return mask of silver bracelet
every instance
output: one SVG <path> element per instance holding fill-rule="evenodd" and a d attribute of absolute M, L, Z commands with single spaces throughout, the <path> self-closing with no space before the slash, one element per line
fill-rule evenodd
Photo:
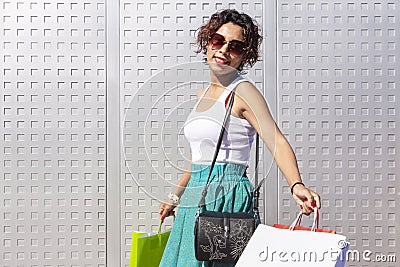
<path fill-rule="evenodd" d="M 171 193 L 168 194 L 168 199 L 171 200 L 174 205 L 178 205 L 180 200 L 179 196 L 178 196 L 175 194 L 171 192 Z"/>

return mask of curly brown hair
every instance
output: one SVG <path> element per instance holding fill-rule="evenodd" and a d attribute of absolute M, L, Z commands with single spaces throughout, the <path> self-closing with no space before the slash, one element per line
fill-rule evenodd
<path fill-rule="evenodd" d="M 259 55 L 259 49 L 262 41 L 262 37 L 259 33 L 259 27 L 257 22 L 248 15 L 244 13 L 240 13 L 234 9 L 226 9 L 219 12 L 214 13 L 208 21 L 199 28 L 197 36 L 196 41 L 198 48 L 195 52 L 198 53 L 202 52 L 206 55 L 207 47 L 208 43 L 211 36 L 218 31 L 219 28 L 223 25 L 230 22 L 239 26 L 242 27 L 242 32 L 247 49 L 246 49 L 244 53 L 242 62 L 238 69 L 240 72 L 246 64 L 251 67 L 258 61 Z"/>

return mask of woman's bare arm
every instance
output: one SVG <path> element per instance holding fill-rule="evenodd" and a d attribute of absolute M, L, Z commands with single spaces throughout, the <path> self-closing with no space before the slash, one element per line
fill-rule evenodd
<path fill-rule="evenodd" d="M 190 179 L 191 175 L 190 167 L 191 163 L 191 159 L 190 157 L 189 163 L 185 171 L 177 183 L 175 187 L 172 191 L 171 193 L 176 195 L 180 198 L 183 194 L 188 183 Z M 171 199 L 167 199 L 160 203 L 159 210 L 158 212 L 161 220 L 165 218 L 174 214 L 174 209 L 176 206 Z"/>
<path fill-rule="evenodd" d="M 290 187 L 297 182 L 302 182 L 299 171 L 296 158 L 292 148 L 287 140 L 281 132 L 279 128 L 274 121 L 264 98 L 257 88 L 249 82 L 244 82 L 238 85 L 233 110 L 236 115 L 247 120 L 254 127 L 261 138 L 273 155 L 277 165 L 285 177 L 287 182 Z M 320 198 L 318 194 L 310 190 L 300 183 L 293 188 L 293 196 L 296 202 L 301 206 L 304 213 L 309 214 L 313 209 L 314 204 L 315 205 L 320 208 Z"/>

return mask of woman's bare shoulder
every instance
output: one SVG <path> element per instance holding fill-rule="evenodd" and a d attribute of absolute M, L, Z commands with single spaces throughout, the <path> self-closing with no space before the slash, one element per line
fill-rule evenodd
<path fill-rule="evenodd" d="M 260 98 L 264 99 L 264 97 L 258 88 L 252 83 L 248 81 L 244 81 L 239 84 L 238 84 L 236 92 L 242 99 L 260 99 Z"/>

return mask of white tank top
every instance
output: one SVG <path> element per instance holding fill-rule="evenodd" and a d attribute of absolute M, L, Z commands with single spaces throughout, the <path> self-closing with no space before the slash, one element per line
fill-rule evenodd
<path fill-rule="evenodd" d="M 230 93 L 240 82 L 247 81 L 243 77 L 239 76 L 229 85 L 211 107 L 204 111 L 197 111 L 197 107 L 210 87 L 207 87 L 195 105 L 192 111 L 185 122 L 184 131 L 185 136 L 190 144 L 192 159 L 192 163 L 203 164 L 211 164 L 225 113 L 225 102 Z M 219 153 L 217 158 L 216 163 L 232 163 L 241 164 L 247 166 L 250 158 L 250 152 L 252 143 L 254 138 L 255 130 L 248 121 L 231 115 L 228 119 L 226 128 Z"/>

